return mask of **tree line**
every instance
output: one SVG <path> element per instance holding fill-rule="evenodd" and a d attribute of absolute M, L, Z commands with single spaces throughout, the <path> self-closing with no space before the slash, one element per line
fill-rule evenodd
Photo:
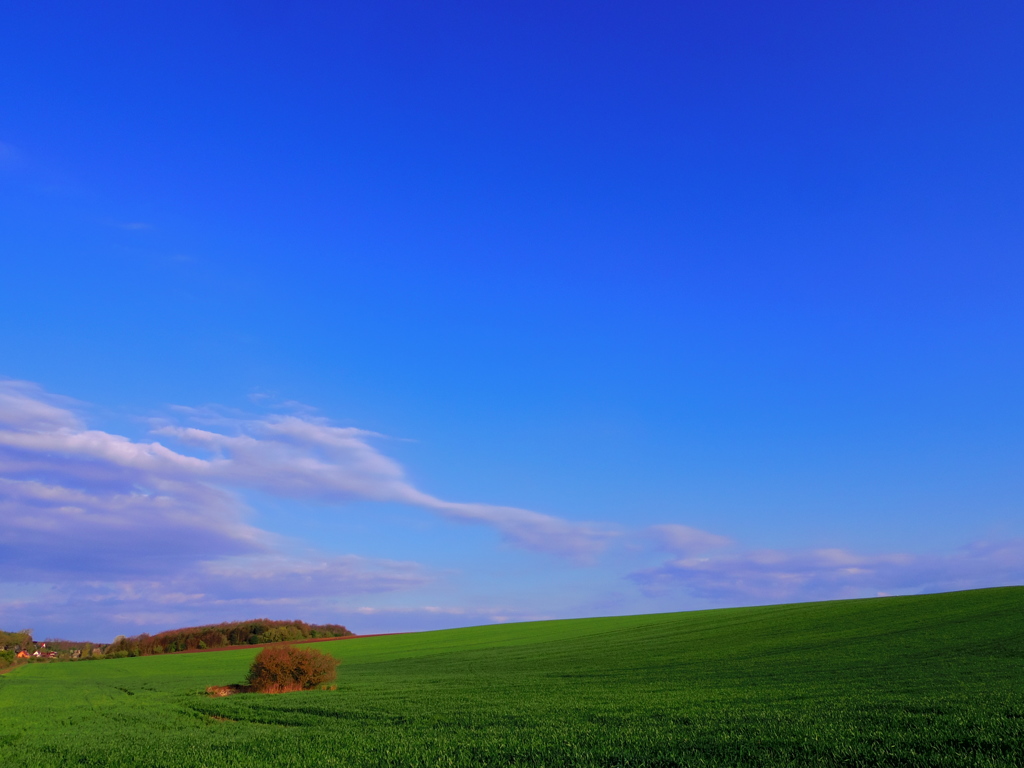
<path fill-rule="evenodd" d="M 170 630 L 151 635 L 144 633 L 133 637 L 119 636 L 110 644 L 82 643 L 50 638 L 40 642 L 34 641 L 30 630 L 15 632 L 0 631 L 0 670 L 22 661 L 68 661 L 134 657 L 231 646 L 264 644 L 309 639 L 352 636 L 352 632 L 339 624 L 311 624 L 297 620 L 255 619 L 241 622 L 231 622 Z"/>
<path fill-rule="evenodd" d="M 343 626 L 335 624 L 311 624 L 301 621 L 257 619 L 241 622 L 230 622 L 171 630 L 152 635 L 144 633 L 133 637 L 119 636 L 104 652 L 104 656 L 117 658 L 217 648 L 229 646 L 250 645 L 320 638 L 352 636 L 352 632 Z"/>

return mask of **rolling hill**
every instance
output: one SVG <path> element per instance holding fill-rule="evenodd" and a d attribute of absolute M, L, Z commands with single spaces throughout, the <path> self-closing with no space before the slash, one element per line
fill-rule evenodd
<path fill-rule="evenodd" d="M 318 643 L 316 647 L 343 660 L 335 691 L 210 698 L 205 687 L 241 682 L 256 649 L 72 663 L 28 665 L 0 678 L 0 764 L 7 766 L 308 766 L 509 766 L 1012 766 L 1024 764 L 1024 587 L 1011 587 L 955 593 L 651 615 L 513 624 Z"/>

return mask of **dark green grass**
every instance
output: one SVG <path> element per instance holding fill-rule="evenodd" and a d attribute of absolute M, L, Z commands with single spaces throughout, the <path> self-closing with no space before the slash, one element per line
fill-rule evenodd
<path fill-rule="evenodd" d="M 336 691 L 209 698 L 201 692 L 209 685 L 242 682 L 254 650 L 25 667 L 0 678 L 0 766 L 650 766 L 1024 766 L 1024 587 L 925 596 L 497 626 L 324 643 L 313 646 L 343 659 Z"/>

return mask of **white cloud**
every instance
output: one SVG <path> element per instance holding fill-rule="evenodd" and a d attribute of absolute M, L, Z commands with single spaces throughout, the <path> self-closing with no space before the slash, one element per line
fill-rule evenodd
<path fill-rule="evenodd" d="M 629 577 L 651 596 L 677 591 L 725 604 L 769 603 L 834 599 L 892 594 L 910 594 L 1024 583 L 1024 540 L 998 543 L 978 543 L 946 555 L 916 555 L 904 554 L 862 555 L 839 549 L 824 549 L 790 552 L 774 550 L 756 550 L 716 556 L 692 556 L 671 560 L 658 567 L 633 573 Z"/>
<path fill-rule="evenodd" d="M 58 398 L 43 391 L 36 385 L 29 382 L 10 380 L 0 380 L 0 423 L 7 429 L 43 430 L 48 429 L 78 429 L 82 427 L 82 423 L 68 408 L 76 403 L 68 398 Z"/>
<path fill-rule="evenodd" d="M 371 594 L 412 589 L 431 582 L 433 574 L 419 564 L 348 556 L 326 557 L 317 552 L 295 557 L 275 553 L 257 556 L 242 555 L 195 562 L 163 574 L 151 571 L 119 577 L 114 573 L 104 573 L 101 578 L 65 579 L 56 583 L 0 583 L 0 627 L 28 622 L 47 626 L 47 633 L 73 634 L 78 639 L 110 640 L 115 634 L 133 631 L 128 627 L 151 630 L 229 620 L 242 620 L 271 614 L 279 618 L 299 618 L 314 622 L 337 622 L 352 602 Z"/>
<path fill-rule="evenodd" d="M 209 452 L 212 456 L 203 474 L 208 480 L 233 486 L 256 488 L 278 496 L 340 502 L 361 499 L 401 503 L 429 509 L 452 521 L 486 524 L 498 530 L 505 540 L 516 546 L 581 559 L 591 557 L 602 550 L 614 532 L 594 524 L 573 522 L 528 510 L 511 507 L 441 500 L 420 490 L 406 480 L 401 466 L 375 449 L 368 441 L 381 435 L 352 427 L 336 427 L 319 418 L 289 415 L 260 419 L 220 418 L 219 427 L 234 430 L 233 434 L 171 424 L 155 429 L 156 433 Z"/>
<path fill-rule="evenodd" d="M 442 628 L 450 628 L 456 626 L 470 626 L 491 623 L 524 622 L 552 620 L 559 617 L 551 614 L 513 609 L 508 607 L 476 607 L 423 605 L 416 606 L 381 607 L 377 606 L 363 606 L 356 609 L 354 613 L 367 617 L 372 617 L 383 628 L 408 626 L 412 625 Z"/>
<path fill-rule="evenodd" d="M 51 625 L 112 627 L 117 616 L 157 617 L 166 625 L 285 611 L 312 620 L 332 620 L 341 604 L 355 606 L 359 595 L 411 592 L 432 581 L 435 575 L 419 564 L 306 551 L 296 554 L 296 544 L 255 527 L 237 493 L 250 489 L 287 499 L 305 499 L 340 505 L 355 499 L 413 505 L 452 522 L 489 526 L 511 545 L 579 560 L 592 558 L 618 536 L 631 557 L 649 557 L 655 549 L 671 552 L 668 562 L 628 575 L 648 595 L 686 594 L 720 604 L 763 603 L 933 591 L 1024 582 L 1024 542 L 979 544 L 945 556 L 863 555 L 839 549 L 805 551 L 743 550 L 724 536 L 675 523 L 632 532 L 598 524 L 575 522 L 521 508 L 438 499 L 410 483 L 400 464 L 376 449 L 377 433 L 332 425 L 306 406 L 295 412 L 257 417 L 211 409 L 176 408 L 179 421 L 154 424 L 152 439 L 141 441 L 89 427 L 80 417 L 81 404 L 50 395 L 28 382 L 0 381 L 0 624 L 23 624 L 22 617 Z M 435 616 L 439 623 L 455 617 L 464 624 L 528 617 L 512 610 L 433 606 L 410 609 L 374 608 L 380 628 L 401 629 L 401 618 Z"/>
<path fill-rule="evenodd" d="M 270 536 L 244 522 L 239 504 L 227 494 L 210 487 L 168 486 L 148 490 L 110 487 L 107 481 L 90 490 L 28 479 L 0 478 L 0 516 L 5 521 L 0 530 L 0 559 L 4 563 L 3 579 L 10 580 L 142 577 L 150 573 L 165 573 L 206 558 L 269 551 L 273 544 Z M 0 451 L 0 467 L 5 464 Z"/>
<path fill-rule="evenodd" d="M 203 563 L 199 571 L 203 582 L 214 581 L 219 584 L 221 599 L 242 599 L 329 595 L 333 598 L 409 589 L 423 585 L 431 578 L 425 568 L 414 562 L 366 558 L 352 555 L 327 557 L 315 552 L 309 552 L 301 556 L 270 555 L 242 556 Z"/>
<path fill-rule="evenodd" d="M 255 418 L 189 409 L 178 410 L 202 426 L 162 423 L 152 431 L 158 440 L 142 441 L 88 427 L 77 414 L 79 403 L 49 395 L 33 384 L 0 379 L 0 579 L 7 585 L 36 585 L 43 596 L 35 605 L 37 616 L 60 604 L 62 620 L 75 613 L 83 601 L 113 614 L 151 615 L 146 606 L 174 607 L 174 615 L 218 605 L 304 605 L 312 609 L 340 596 L 414 589 L 430 580 L 430 574 L 417 564 L 306 552 L 298 557 L 286 554 L 295 544 L 255 527 L 236 492 L 254 488 L 279 497 L 342 504 L 353 499 L 415 505 L 454 522 L 489 525 L 513 545 L 583 559 L 599 551 L 610 534 L 597 528 L 518 508 L 446 501 L 425 493 L 406 481 L 402 467 L 369 443 L 379 435 L 355 428 L 334 426 L 308 412 Z M 23 601 L 0 601 L 0 626 L 12 610 L 23 611 Z M 169 447 L 159 440 L 177 442 L 193 453 Z"/>
<path fill-rule="evenodd" d="M 349 427 L 337 427 L 311 416 L 275 415 L 260 419 L 219 416 L 220 431 L 168 424 L 153 429 L 156 436 L 175 440 L 206 456 L 185 455 L 158 442 L 135 442 L 123 436 L 86 428 L 74 414 L 34 386 L 20 382 L 0 382 L 0 505 L 7 504 L 14 524 L 6 545 L 25 554 L 20 537 L 48 526 L 56 540 L 121 533 L 133 542 L 153 532 L 172 537 L 165 549 L 179 536 L 200 541 L 216 538 L 232 555 L 268 547 L 265 535 L 244 523 L 244 510 L 228 489 L 258 489 L 280 497 L 340 503 L 357 499 L 403 503 L 428 509 L 450 520 L 485 524 L 497 529 L 508 542 L 522 547 L 583 558 L 600 550 L 611 533 L 595 527 L 513 507 L 443 501 L 420 490 L 406 481 L 402 467 L 370 444 L 376 433 Z"/>
<path fill-rule="evenodd" d="M 680 524 L 664 524 L 653 526 L 648 530 L 660 548 L 680 554 L 698 554 L 728 546 L 733 543 L 729 538 Z"/>

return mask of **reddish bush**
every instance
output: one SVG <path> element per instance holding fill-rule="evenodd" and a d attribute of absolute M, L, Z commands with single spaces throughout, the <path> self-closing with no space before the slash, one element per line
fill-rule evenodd
<path fill-rule="evenodd" d="M 311 689 L 336 678 L 336 662 L 331 656 L 312 649 L 305 649 L 290 645 L 266 646 L 255 658 L 249 672 L 248 683 L 255 692 L 274 693 Z"/>

